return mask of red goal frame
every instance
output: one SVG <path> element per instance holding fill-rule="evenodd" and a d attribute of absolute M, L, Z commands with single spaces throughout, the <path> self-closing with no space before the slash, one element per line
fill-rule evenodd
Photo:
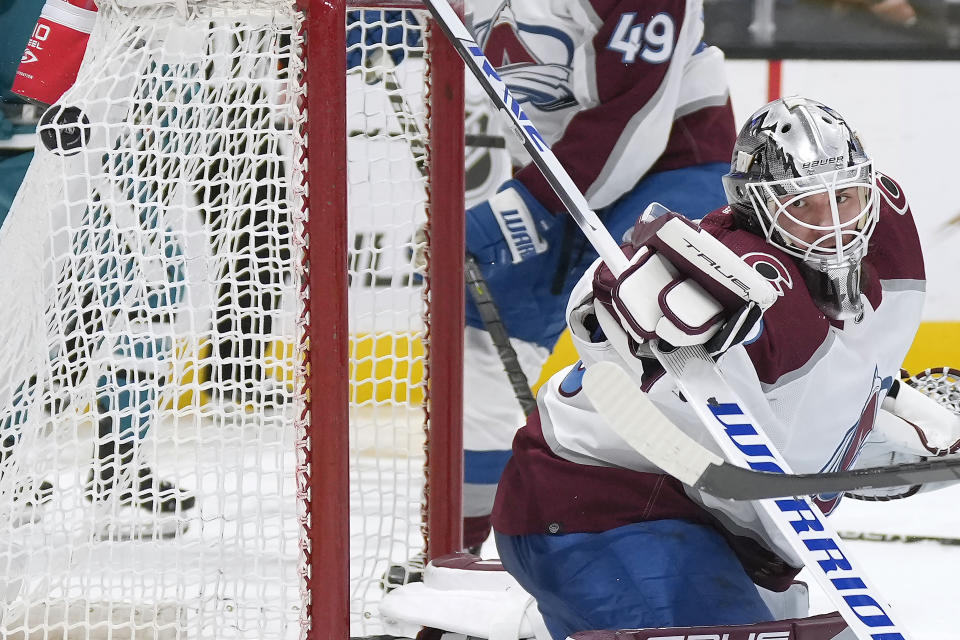
<path fill-rule="evenodd" d="M 348 459 L 349 356 L 347 320 L 347 190 L 345 38 L 345 16 L 347 8 L 424 9 L 424 3 L 414 0 L 302 0 L 300 7 L 305 14 L 307 104 L 305 205 L 310 209 L 306 258 L 308 295 L 305 337 L 310 343 L 306 353 L 306 416 L 312 426 L 302 447 L 306 459 L 298 473 L 298 486 L 305 504 L 304 582 L 305 586 L 302 638 L 344 640 L 349 637 L 349 494 Z M 459 550 L 462 543 L 462 387 L 464 311 L 464 156 L 464 73 L 462 60 L 436 26 L 427 42 L 430 68 L 428 163 L 429 167 L 430 263 L 442 266 L 429 274 L 430 317 L 426 348 L 429 422 L 425 498 L 428 558 Z M 338 242 L 308 242 L 310 238 L 339 238 Z M 455 0 L 453 7 L 462 14 L 462 2 Z"/>

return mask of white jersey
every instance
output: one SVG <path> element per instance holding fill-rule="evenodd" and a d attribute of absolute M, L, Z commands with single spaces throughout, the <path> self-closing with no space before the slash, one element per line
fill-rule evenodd
<path fill-rule="evenodd" d="M 897 185 L 884 175 L 879 182 L 883 198 L 879 222 L 864 264 L 865 311 L 861 322 L 830 322 L 815 305 L 793 260 L 755 235 L 735 228 L 728 208 L 710 214 L 700 225 L 745 259 L 774 284 L 781 297 L 764 315 L 762 332 L 754 342 L 732 348 L 717 362 L 724 376 L 745 402 L 795 473 L 844 470 L 852 467 L 919 326 L 925 283 L 919 243 L 911 215 Z M 539 419 L 526 436 L 515 441 L 514 452 L 518 465 L 543 463 L 542 480 L 550 484 L 549 493 L 562 500 L 563 467 L 572 463 L 593 469 L 570 477 L 593 477 L 583 487 L 596 480 L 598 496 L 605 490 L 603 512 L 583 511 L 593 498 L 577 488 L 582 516 L 559 509 L 545 519 L 561 523 L 562 531 L 597 530 L 598 522 L 617 527 L 621 522 L 676 517 L 719 521 L 729 535 L 757 540 L 796 567 L 801 563 L 774 531 L 767 531 L 752 503 L 721 500 L 666 482 L 660 470 L 624 443 L 594 411 L 579 386 L 584 368 L 600 360 L 620 360 L 610 343 L 573 338 L 583 361 L 555 375 L 538 394 Z M 677 394 L 673 380 L 660 369 L 645 376 L 642 385 L 656 405 L 691 436 L 720 453 L 690 407 Z M 513 534 L 537 526 L 528 518 L 510 516 L 516 496 L 518 509 L 528 508 L 524 496 L 531 497 L 530 479 L 538 477 L 538 469 L 526 469 L 522 475 L 512 474 L 509 466 L 501 483 L 496 529 Z M 614 485 L 625 482 L 646 488 L 612 506 L 610 497 L 621 489 L 602 485 L 605 477 Z M 591 268 L 573 293 L 570 309 L 593 295 Z M 815 500 L 826 514 L 835 507 L 841 496 L 817 496 Z M 543 446 L 536 455 L 527 456 L 523 447 L 537 448 Z"/>
<path fill-rule="evenodd" d="M 680 168 L 711 162 L 727 162 L 735 133 L 721 51 L 703 44 L 702 0 L 635 0 L 614 5 L 596 0 L 472 0 L 468 3 L 470 28 L 487 56 L 594 209 L 609 205 L 632 188 L 647 172 Z M 536 168 L 531 166 L 518 173 L 518 178 L 550 212 L 564 209 Z"/>

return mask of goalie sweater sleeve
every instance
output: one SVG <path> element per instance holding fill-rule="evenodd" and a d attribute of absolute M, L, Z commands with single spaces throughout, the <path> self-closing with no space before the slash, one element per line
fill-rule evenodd
<path fill-rule="evenodd" d="M 590 2 L 527 0 L 497 4 L 495 12 L 484 16 L 482 8 L 475 9 L 475 32 L 486 54 L 594 209 L 607 206 L 634 187 L 646 173 L 714 162 L 728 162 L 735 134 L 721 52 L 702 43 L 702 0 L 594 0 Z M 528 164 L 516 176 L 549 211 L 563 212 L 563 205 L 536 167 Z"/>

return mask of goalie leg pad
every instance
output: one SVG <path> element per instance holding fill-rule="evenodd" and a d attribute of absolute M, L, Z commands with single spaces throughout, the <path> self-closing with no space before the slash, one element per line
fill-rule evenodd
<path fill-rule="evenodd" d="M 758 592 L 776 620 L 800 619 L 809 616 L 809 591 L 806 583 L 799 581 L 793 581 L 785 591 L 773 591 L 757 586 Z"/>
<path fill-rule="evenodd" d="M 856 640 L 856 636 L 846 625 L 839 613 L 829 613 L 805 618 L 743 625 L 707 627 L 684 627 L 632 630 L 589 631 L 576 633 L 571 636 L 572 640 Z"/>
<path fill-rule="evenodd" d="M 523 639 L 550 640 L 534 600 L 497 561 L 480 560 L 477 556 L 465 553 L 455 553 L 431 561 L 424 571 L 423 582 L 404 585 L 393 590 L 384 596 L 379 607 L 386 631 L 399 636 L 414 635 L 421 626 L 492 640 L 519 640 Z"/>

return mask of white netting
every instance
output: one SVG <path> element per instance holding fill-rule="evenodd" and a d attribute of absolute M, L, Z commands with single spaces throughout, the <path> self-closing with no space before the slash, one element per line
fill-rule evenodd
<path fill-rule="evenodd" d="M 0 363 L 0 637 L 294 638 L 301 634 L 301 530 L 295 478 L 303 425 L 301 330 L 305 212 L 293 186 L 302 183 L 302 17 L 288 1 L 190 1 L 165 4 L 99 2 L 98 19 L 78 81 L 45 118 L 35 159 L 0 234 Z M 351 352 L 351 635 L 376 633 L 380 577 L 390 564 L 414 556 L 422 549 L 423 421 L 423 300 L 409 261 L 413 231 L 424 220 L 425 178 L 422 172 L 425 64 L 420 38 L 404 17 L 403 57 L 370 55 L 366 72 L 348 72 Z M 377 27 L 371 15 L 362 28 Z"/>
<path fill-rule="evenodd" d="M 419 409 L 424 393 L 423 308 L 421 280 L 412 270 L 413 236 L 425 219 L 425 132 L 426 128 L 424 44 L 415 14 L 408 12 L 381 13 L 368 11 L 348 13 L 348 63 L 352 67 L 347 76 L 349 236 L 352 250 L 350 272 L 351 359 L 353 370 L 351 417 L 351 628 L 368 634 L 380 631 L 375 609 L 382 593 L 381 578 L 392 564 L 402 564 L 417 557 L 423 546 L 421 522 L 424 452 L 424 415 Z"/>

